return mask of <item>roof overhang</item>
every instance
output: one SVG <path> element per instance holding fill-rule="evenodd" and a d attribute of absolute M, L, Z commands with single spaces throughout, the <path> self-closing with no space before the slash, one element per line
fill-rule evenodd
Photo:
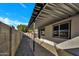
<path fill-rule="evenodd" d="M 34 21 L 35 23 L 35 20 L 38 15 L 42 9 L 44 7 L 45 3 L 37 3 L 36 2 L 35 7 L 32 14 L 31 18 L 29 22 L 28 26 L 29 28 Z"/>
<path fill-rule="evenodd" d="M 55 22 L 58 21 L 68 18 L 74 15 L 78 14 L 79 10 L 79 4 L 77 2 L 76 4 L 70 3 L 50 3 L 46 4 L 44 8 L 43 8 L 39 14 L 35 19 L 36 27 L 41 27 Z"/>

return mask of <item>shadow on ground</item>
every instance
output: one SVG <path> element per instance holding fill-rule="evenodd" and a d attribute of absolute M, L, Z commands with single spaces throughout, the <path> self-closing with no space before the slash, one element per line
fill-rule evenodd
<path fill-rule="evenodd" d="M 29 40 L 30 38 L 25 35 L 23 35 L 22 40 L 20 44 L 18 49 L 17 50 L 15 55 L 18 56 L 33 56 L 34 55 L 32 50 L 31 49 L 29 44 Z"/>

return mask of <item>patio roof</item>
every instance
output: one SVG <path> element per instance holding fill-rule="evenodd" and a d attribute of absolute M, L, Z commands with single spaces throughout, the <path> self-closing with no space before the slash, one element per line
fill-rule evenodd
<path fill-rule="evenodd" d="M 47 25 L 57 21 L 65 19 L 75 15 L 79 13 L 79 4 L 77 2 L 76 4 L 72 3 L 47 3 L 44 8 L 43 8 L 35 19 L 36 25 L 36 27 L 39 27 Z"/>
<path fill-rule="evenodd" d="M 39 13 L 42 9 L 44 7 L 45 3 L 36 3 L 35 7 L 32 14 L 31 18 L 29 22 L 28 26 L 29 28 L 32 23 L 33 22 L 34 22 Z"/>

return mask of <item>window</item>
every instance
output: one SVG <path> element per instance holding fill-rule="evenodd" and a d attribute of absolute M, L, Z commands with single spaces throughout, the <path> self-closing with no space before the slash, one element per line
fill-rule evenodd
<path fill-rule="evenodd" d="M 42 28 L 41 31 L 41 35 L 44 36 L 45 34 L 45 28 Z"/>
<path fill-rule="evenodd" d="M 70 23 L 72 22 L 68 21 L 70 22 L 66 22 L 62 24 L 63 23 L 58 24 L 55 26 L 53 26 L 53 35 L 54 37 L 65 38 L 70 38 Z"/>
<path fill-rule="evenodd" d="M 60 26 L 60 37 L 68 37 L 68 33 L 69 27 L 68 29 L 69 25 L 70 24 L 66 23 L 61 25 Z"/>
<path fill-rule="evenodd" d="M 58 35 L 59 37 L 59 32 L 58 34 L 59 30 L 59 26 L 54 26 L 53 31 L 53 36 L 57 37 Z"/>

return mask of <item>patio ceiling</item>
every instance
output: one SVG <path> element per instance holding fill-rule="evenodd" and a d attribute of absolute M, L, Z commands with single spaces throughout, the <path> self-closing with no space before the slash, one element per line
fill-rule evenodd
<path fill-rule="evenodd" d="M 40 12 L 45 5 L 45 3 L 37 3 L 36 2 L 35 7 L 32 14 L 31 18 L 29 22 L 28 27 L 30 27 L 32 23 L 33 23 Z"/>
<path fill-rule="evenodd" d="M 70 3 L 49 3 L 44 6 L 46 7 L 44 7 L 36 18 L 35 20 L 36 24 L 36 27 L 39 27 L 47 25 L 57 21 L 65 19 L 74 15 L 78 14 L 79 10 L 79 4 L 78 3 L 74 4 Z"/>

